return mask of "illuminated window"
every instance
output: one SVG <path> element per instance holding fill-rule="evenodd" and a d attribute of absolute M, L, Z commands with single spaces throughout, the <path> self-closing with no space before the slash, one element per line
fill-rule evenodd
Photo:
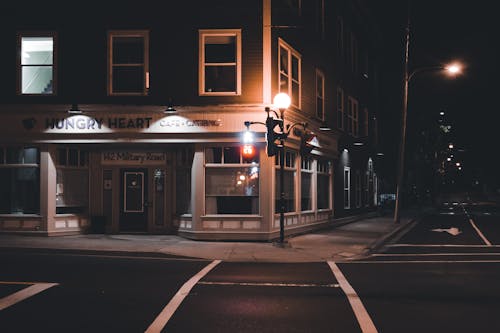
<path fill-rule="evenodd" d="M 20 55 L 19 66 L 20 70 L 19 77 L 20 86 L 17 90 L 22 94 L 45 95 L 54 95 L 56 90 L 55 83 L 55 34 L 47 34 L 45 35 L 19 35 L 20 51 Z"/>
<path fill-rule="evenodd" d="M 0 147 L 0 182 L 3 186 L 0 186 L 0 214 L 38 214 L 40 209 L 40 175 L 39 168 L 40 158 L 38 148 L 30 147 Z"/>
<path fill-rule="evenodd" d="M 125 30 L 123 31 L 110 31 L 108 34 L 108 52 L 109 56 L 108 65 L 108 93 L 111 95 L 146 95 L 149 88 L 149 33 L 146 31 L 131 31 Z"/>
<path fill-rule="evenodd" d="M 296 212 L 296 207 L 295 203 L 296 201 L 295 197 L 296 189 L 296 181 L 297 173 L 296 164 L 297 154 L 292 151 L 285 151 L 284 168 L 284 182 L 283 186 L 284 190 L 284 212 Z M 278 213 L 280 212 L 280 177 L 279 156 L 276 156 L 275 161 L 276 170 L 275 177 L 275 212 Z"/>
<path fill-rule="evenodd" d="M 297 108 L 301 109 L 301 58 L 298 52 L 297 52 L 281 39 L 279 41 L 279 91 L 288 94 L 291 99 L 291 105 Z"/>
<path fill-rule="evenodd" d="M 234 30 L 224 29 L 222 30 L 199 30 L 199 64 L 200 68 L 199 73 L 199 95 L 241 95 L 241 29 Z"/>
<path fill-rule="evenodd" d="M 344 208 L 346 209 L 350 209 L 350 196 L 351 198 L 350 191 L 350 167 L 344 167 Z"/>
<path fill-rule="evenodd" d="M 88 160 L 89 156 L 88 152 L 74 147 L 61 147 L 57 149 L 56 162 L 56 214 L 68 214 L 85 213 L 88 206 L 88 200 L 89 194 L 88 189 L 89 185 L 88 166 Z"/>
<path fill-rule="evenodd" d="M 316 115 L 318 119 L 324 120 L 324 116 L 325 100 L 324 96 L 325 82 L 324 74 L 321 71 L 317 70 L 316 73 Z"/>
<path fill-rule="evenodd" d="M 336 103 L 337 107 L 337 120 L 338 128 L 342 130 L 344 129 L 344 119 L 345 115 L 344 108 L 344 92 L 342 88 L 338 87 L 337 90 L 337 99 Z"/>
<path fill-rule="evenodd" d="M 258 154 L 251 160 L 244 158 L 241 153 L 241 147 L 237 146 L 224 146 L 220 147 L 212 147 L 205 149 L 205 212 L 207 215 L 218 214 L 259 214 L 259 158 Z"/>

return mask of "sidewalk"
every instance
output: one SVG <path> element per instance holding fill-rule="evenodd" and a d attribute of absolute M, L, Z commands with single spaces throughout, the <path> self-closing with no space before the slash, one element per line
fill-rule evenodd
<path fill-rule="evenodd" d="M 283 247 L 276 243 L 264 242 L 230 242 L 198 241 L 190 240 L 174 235 L 142 235 L 120 234 L 115 235 L 93 234 L 87 234 L 68 236 L 48 237 L 17 235 L 0 235 L 0 251 L 4 248 L 32 248 L 78 250 L 130 252 L 137 253 L 157 253 L 210 260 L 217 259 L 227 261 L 260 262 L 316 262 L 329 260 L 336 261 L 347 261 L 361 258 L 367 255 L 370 251 L 382 246 L 384 242 L 410 227 L 415 220 L 414 215 L 402 216 L 399 224 L 394 224 L 392 216 L 388 216 L 368 218 L 333 227 L 329 229 L 288 238 Z"/>

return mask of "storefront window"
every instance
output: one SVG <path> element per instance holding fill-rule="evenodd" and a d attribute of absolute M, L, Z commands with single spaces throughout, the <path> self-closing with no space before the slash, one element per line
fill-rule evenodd
<path fill-rule="evenodd" d="M 244 159 L 241 155 L 240 147 L 215 147 L 213 148 L 207 148 L 205 152 L 206 170 L 205 174 L 206 210 L 206 214 L 259 214 L 259 172 L 258 155 L 252 160 Z"/>
<path fill-rule="evenodd" d="M 76 148 L 59 148 L 57 151 L 57 166 L 56 189 L 56 214 L 72 214 L 85 213 L 88 206 L 88 153 Z"/>
<path fill-rule="evenodd" d="M 191 172 L 194 154 L 193 149 L 188 148 L 177 151 L 177 164 L 175 181 L 176 183 L 176 215 L 181 216 L 179 215 L 191 214 Z"/>
<path fill-rule="evenodd" d="M 284 182 L 283 186 L 284 192 L 284 212 L 295 212 L 295 189 L 296 167 L 296 152 L 287 151 L 285 152 L 284 171 Z M 275 160 L 276 161 L 275 190 L 275 212 L 278 213 L 280 212 L 280 176 L 279 157 L 277 156 Z"/>
<path fill-rule="evenodd" d="M 301 164 L 301 211 L 308 211 L 312 210 L 312 177 L 313 173 L 312 166 L 312 161 L 310 158 L 304 157 Z"/>
<path fill-rule="evenodd" d="M 0 186 L 0 214 L 39 214 L 40 191 L 39 160 L 39 152 L 37 148 L 29 147 L 10 147 L 6 148 L 0 147 L 0 182 L 3 186 Z"/>
<path fill-rule="evenodd" d="M 317 209 L 330 209 L 330 191 L 331 167 L 331 163 L 327 161 L 318 160 L 317 165 Z"/>

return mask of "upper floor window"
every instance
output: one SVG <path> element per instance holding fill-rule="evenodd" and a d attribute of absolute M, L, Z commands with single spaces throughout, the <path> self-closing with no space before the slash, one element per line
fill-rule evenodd
<path fill-rule="evenodd" d="M 344 129 L 344 90 L 338 86 L 337 91 L 337 103 L 336 101 L 337 109 L 337 120 L 338 128 L 342 130 Z"/>
<path fill-rule="evenodd" d="M 315 25 L 316 31 L 319 35 L 320 38 L 323 39 L 325 38 L 325 1 L 323 0 L 316 0 L 316 16 Z"/>
<path fill-rule="evenodd" d="M 301 107 L 301 58 L 299 53 L 281 39 L 280 38 L 279 43 L 279 91 L 286 93 L 291 97 L 291 105 L 300 109 Z"/>
<path fill-rule="evenodd" d="M 221 30 L 199 30 L 199 95 L 241 95 L 241 29 L 235 29 L 233 30 L 227 29 Z"/>
<path fill-rule="evenodd" d="M 149 88 L 149 35 L 148 31 L 132 31 L 125 30 L 121 31 L 110 31 L 108 34 L 108 91 L 109 95 L 146 95 Z"/>
<path fill-rule="evenodd" d="M 359 120 L 358 101 L 350 96 L 348 98 L 348 108 L 347 117 L 348 115 L 347 124 L 347 129 L 349 133 L 356 137 L 357 137 L 359 133 L 358 118 Z"/>
<path fill-rule="evenodd" d="M 324 95 L 325 83 L 325 79 L 324 75 L 321 71 L 317 70 L 316 73 L 316 115 L 318 119 L 324 120 L 324 116 L 325 100 Z"/>
<path fill-rule="evenodd" d="M 341 17 L 337 17 L 336 25 L 337 25 L 336 31 L 337 35 L 337 53 L 341 58 L 344 54 L 344 27 L 343 18 Z"/>
<path fill-rule="evenodd" d="M 19 83 L 18 92 L 21 94 L 46 95 L 52 95 L 56 93 L 55 84 L 55 54 L 56 36 L 51 32 L 46 34 L 31 34 L 27 35 L 23 34 L 19 36 L 20 59 L 18 64 L 19 72 Z"/>

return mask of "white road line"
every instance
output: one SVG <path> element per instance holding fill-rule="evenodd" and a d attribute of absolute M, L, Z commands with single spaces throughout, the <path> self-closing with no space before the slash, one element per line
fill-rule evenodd
<path fill-rule="evenodd" d="M 478 234 L 480 236 L 487 246 L 491 246 L 492 245 L 491 243 L 484 235 L 476 225 L 472 219 L 470 218 L 469 217 L 469 221 Z"/>
<path fill-rule="evenodd" d="M 477 226 L 463 205 L 462 204 L 462 208 L 464 212 L 467 216 L 470 223 L 473 227 L 477 233 L 482 239 L 485 243 L 486 245 L 490 246 L 492 245 L 490 241 L 488 240 Z"/>
<path fill-rule="evenodd" d="M 363 333 L 376 333 L 378 332 L 372 320 L 366 310 L 359 297 L 355 291 L 349 283 L 339 268 L 335 263 L 336 262 L 328 261 L 327 262 L 331 269 L 340 286 L 348 298 L 354 313 L 357 319 Z"/>
<path fill-rule="evenodd" d="M 361 261 L 356 261 L 344 262 L 344 264 L 442 264 L 444 263 L 449 264 L 460 263 L 458 264 L 465 263 L 500 263 L 500 260 L 387 260 L 367 261 L 359 260 Z"/>
<path fill-rule="evenodd" d="M 432 247 L 436 248 L 443 247 L 449 247 L 466 248 L 470 247 L 471 248 L 491 248 L 500 247 L 500 245 L 481 245 L 473 244 L 469 245 L 463 244 L 389 244 L 385 246 L 388 247 L 428 247 L 432 248 Z"/>
<path fill-rule="evenodd" d="M 36 283 L 32 285 L 3 298 L 0 299 L 0 311 L 6 309 L 6 308 L 15 304 L 30 297 L 43 291 L 54 286 L 58 285 L 58 283 Z M 15 282 L 11 284 L 27 284 L 25 283 L 15 283 Z M 8 282 L 3 282 L 1 283 L 5 284 Z"/>
<path fill-rule="evenodd" d="M 190 291 L 198 282 L 202 278 L 211 270 L 222 261 L 220 260 L 214 260 L 195 275 L 188 280 L 178 291 L 170 301 L 164 308 L 145 332 L 148 333 L 159 332 L 163 329 L 179 306 Z"/>
<path fill-rule="evenodd" d="M 211 282 L 207 281 L 203 281 L 198 283 L 204 285 L 211 285 L 234 286 L 246 286 L 269 287 L 293 287 L 316 288 L 337 288 L 341 286 L 338 284 L 308 284 L 286 283 L 262 283 L 240 282 L 216 282 L 218 281 Z"/>
<path fill-rule="evenodd" d="M 403 253 L 397 254 L 399 253 L 379 254 L 373 254 L 370 256 L 375 257 L 416 257 L 420 256 L 424 257 L 435 256 L 500 256 L 500 252 L 492 253 L 479 253 L 481 252 L 474 253 L 468 252 L 470 253 L 419 253 L 421 254 L 416 253 L 412 254 L 413 253 Z"/>

